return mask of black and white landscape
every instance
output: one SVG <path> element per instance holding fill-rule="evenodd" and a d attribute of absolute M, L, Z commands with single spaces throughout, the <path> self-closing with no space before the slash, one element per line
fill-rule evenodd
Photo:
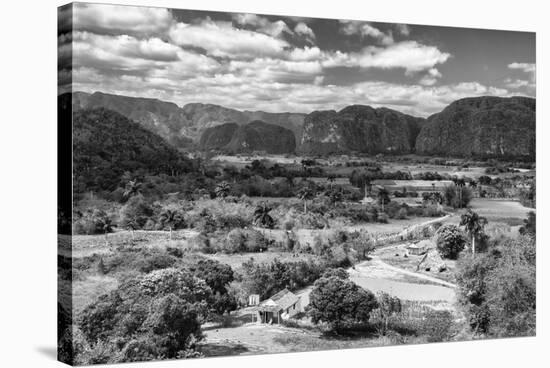
<path fill-rule="evenodd" d="M 59 246 L 58 359 L 74 365 L 350 348 L 535 335 L 536 318 L 535 245 L 536 162 L 535 37 L 534 33 L 140 7 L 78 3 L 59 8 Z"/>

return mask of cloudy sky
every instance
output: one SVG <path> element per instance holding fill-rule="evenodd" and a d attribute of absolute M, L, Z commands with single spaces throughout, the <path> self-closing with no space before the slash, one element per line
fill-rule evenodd
<path fill-rule="evenodd" d="M 450 102 L 463 97 L 486 95 L 510 96 L 519 95 L 535 96 L 535 33 L 455 28 L 291 17 L 91 4 L 74 4 L 72 11 L 66 9 L 60 13 L 59 51 L 60 81 L 61 92 L 70 90 L 70 63 L 72 54 L 72 91 L 102 92 L 172 101 L 181 106 L 193 102 L 212 103 L 243 110 L 310 112 L 314 110 L 340 109 L 349 104 L 363 104 L 388 107 L 419 116 L 426 116 L 439 111 Z M 73 33 L 64 32 L 72 22 Z"/>

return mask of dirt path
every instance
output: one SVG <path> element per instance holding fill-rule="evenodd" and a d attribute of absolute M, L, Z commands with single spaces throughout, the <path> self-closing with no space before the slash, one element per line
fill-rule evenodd
<path fill-rule="evenodd" d="M 435 277 L 419 273 L 406 270 L 390 265 L 386 263 L 376 256 L 374 256 L 371 261 L 366 261 L 369 262 L 374 263 L 380 267 L 387 269 L 394 272 L 414 277 L 434 283 L 439 284 L 445 286 L 449 288 L 456 288 L 457 285 L 448 282 Z M 361 266 L 360 263 L 356 268 Z"/>

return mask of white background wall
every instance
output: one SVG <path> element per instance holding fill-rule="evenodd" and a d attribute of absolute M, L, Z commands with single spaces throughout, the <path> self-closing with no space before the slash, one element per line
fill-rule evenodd
<path fill-rule="evenodd" d="M 65 3 L 57 0 L 16 1 L 9 0 L 2 3 L 1 13 L 0 100 L 1 199 L 0 266 L 1 278 L 0 307 L 0 366 L 42 368 L 60 366 L 55 360 L 56 332 L 56 46 L 56 7 Z M 550 22 L 544 1 L 434 0 L 353 1 L 287 0 L 266 1 L 252 0 L 154 0 L 116 1 L 116 3 L 210 10 L 240 11 L 289 15 L 454 26 L 537 31 L 537 72 L 538 197 L 539 242 L 538 255 L 538 337 L 534 338 L 361 349 L 355 350 L 150 363 L 142 366 L 151 367 L 290 367 L 301 365 L 309 367 L 479 367 L 543 367 L 543 358 L 548 359 L 549 336 L 548 271 L 548 237 L 542 225 L 550 222 L 544 211 L 549 207 L 547 189 L 549 153 L 548 75 L 550 40 Z M 124 367 L 139 366 L 127 363 Z"/>

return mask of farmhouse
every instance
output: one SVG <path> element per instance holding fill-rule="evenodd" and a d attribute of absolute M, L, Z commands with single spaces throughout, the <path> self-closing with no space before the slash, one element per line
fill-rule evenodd
<path fill-rule="evenodd" d="M 300 297 L 294 294 L 285 288 L 268 299 L 264 300 L 255 308 L 256 312 L 256 321 L 259 323 L 278 323 L 293 316 L 302 311 Z"/>

